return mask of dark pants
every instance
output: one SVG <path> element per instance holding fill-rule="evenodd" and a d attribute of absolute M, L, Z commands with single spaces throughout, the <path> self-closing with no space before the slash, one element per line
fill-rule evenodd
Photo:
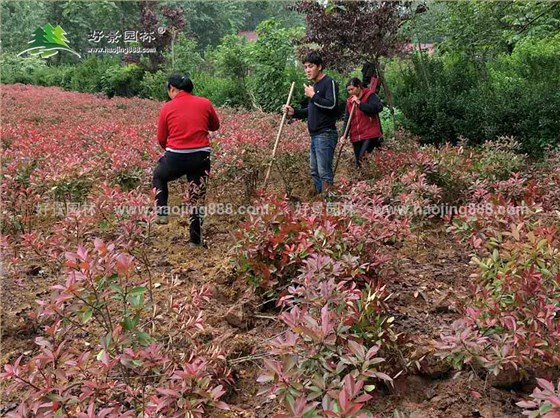
<path fill-rule="evenodd" d="M 158 191 L 156 198 L 158 215 L 169 215 L 168 198 L 168 182 L 179 179 L 181 176 L 186 175 L 189 183 L 189 195 L 191 202 L 190 209 L 190 241 L 196 244 L 200 244 L 201 240 L 201 234 L 200 229 L 201 225 L 199 205 L 203 200 L 205 195 L 207 178 L 210 171 L 210 153 L 202 151 L 188 154 L 176 153 L 167 151 L 160 159 L 153 173 L 153 185 Z"/>
<path fill-rule="evenodd" d="M 381 138 L 371 138 L 363 140 L 354 142 L 352 143 L 354 150 L 356 161 L 357 166 L 361 168 L 361 160 L 366 153 L 371 153 L 375 149 L 381 147 Z"/>

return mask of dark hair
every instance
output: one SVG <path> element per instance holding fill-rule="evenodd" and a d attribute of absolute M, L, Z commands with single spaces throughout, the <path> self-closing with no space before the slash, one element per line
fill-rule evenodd
<path fill-rule="evenodd" d="M 347 82 L 346 87 L 352 86 L 354 87 L 363 88 L 364 86 L 362 82 L 359 78 L 352 78 Z"/>
<path fill-rule="evenodd" d="M 182 90 L 188 93 L 192 92 L 194 87 L 192 81 L 186 76 L 182 74 L 178 73 L 174 73 L 168 78 L 167 85 L 167 90 L 172 86 L 180 90 Z"/>
<path fill-rule="evenodd" d="M 323 60 L 320 54 L 319 53 L 315 51 L 310 51 L 312 52 L 309 52 L 304 56 L 302 60 L 302 64 L 309 63 L 314 64 L 318 66 L 320 65 L 323 69 Z"/>

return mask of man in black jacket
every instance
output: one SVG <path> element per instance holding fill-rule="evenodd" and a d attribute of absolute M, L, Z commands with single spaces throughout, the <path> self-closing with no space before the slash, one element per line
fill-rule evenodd
<path fill-rule="evenodd" d="M 287 115 L 300 119 L 306 119 L 311 139 L 310 150 L 310 168 L 316 193 L 321 193 L 333 184 L 333 173 L 332 164 L 338 137 L 336 126 L 338 98 L 338 88 L 337 83 L 323 72 L 323 63 L 320 54 L 316 52 L 309 52 L 302 61 L 307 79 L 314 81 L 313 86 L 304 84 L 305 94 L 309 99 L 307 106 L 296 110 L 290 106 L 284 106 L 283 110 Z"/>

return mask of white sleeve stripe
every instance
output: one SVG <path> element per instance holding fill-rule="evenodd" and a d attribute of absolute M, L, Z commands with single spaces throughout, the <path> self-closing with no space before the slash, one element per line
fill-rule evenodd
<path fill-rule="evenodd" d="M 335 81 L 333 80 L 332 79 L 333 97 L 333 105 L 331 106 L 324 106 L 314 102 L 315 105 L 321 108 L 328 109 L 334 109 L 337 104 L 336 91 L 335 85 Z"/>

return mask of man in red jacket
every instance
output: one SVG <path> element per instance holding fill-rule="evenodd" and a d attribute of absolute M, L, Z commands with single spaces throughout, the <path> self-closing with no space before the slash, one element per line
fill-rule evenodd
<path fill-rule="evenodd" d="M 215 110 L 210 100 L 193 95 L 193 82 L 187 77 L 180 74 L 173 74 L 167 81 L 168 94 L 171 100 L 164 105 L 160 112 L 158 122 L 157 138 L 160 145 L 166 152 L 160 159 L 153 173 L 153 185 L 158 191 L 157 198 L 157 222 L 163 224 L 168 223 L 168 182 L 175 180 L 186 174 L 189 184 L 189 193 L 191 201 L 190 234 L 191 244 L 201 245 L 200 218 L 200 209 L 197 205 L 201 202 L 205 195 L 205 188 L 210 168 L 210 152 L 209 131 L 215 131 L 219 129 L 220 123 Z"/>
<path fill-rule="evenodd" d="M 379 115 L 383 108 L 381 101 L 377 95 L 370 89 L 364 87 L 362 82 L 357 78 L 352 78 L 347 84 L 348 97 L 344 121 L 343 132 L 346 132 L 346 127 L 352 107 L 356 106 L 351 122 L 349 136 L 354 149 L 357 167 L 361 167 L 361 159 L 367 153 L 371 153 L 373 150 L 381 145 L 382 137 L 383 136 Z M 346 141 L 346 137 L 341 137 L 340 140 L 342 144 Z"/>

